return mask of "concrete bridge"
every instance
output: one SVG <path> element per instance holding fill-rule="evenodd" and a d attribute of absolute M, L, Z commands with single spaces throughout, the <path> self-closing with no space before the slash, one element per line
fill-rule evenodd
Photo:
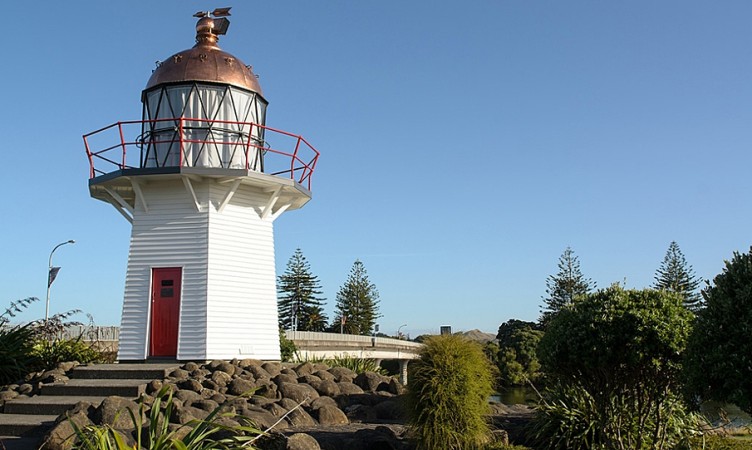
<path fill-rule="evenodd" d="M 297 359 L 302 360 L 348 356 L 353 358 L 374 359 L 379 365 L 382 360 L 398 360 L 400 365 L 400 380 L 403 384 L 407 384 L 407 367 L 410 360 L 418 358 L 418 353 L 423 346 L 423 344 L 397 339 L 346 334 L 299 331 L 288 331 L 284 332 L 288 339 L 294 342 L 298 350 Z"/>

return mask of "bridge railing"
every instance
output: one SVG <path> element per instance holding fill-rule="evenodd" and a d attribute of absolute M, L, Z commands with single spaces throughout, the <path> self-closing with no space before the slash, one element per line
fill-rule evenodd
<path fill-rule="evenodd" d="M 399 339 L 348 334 L 287 330 L 285 333 L 287 339 L 294 341 L 313 341 L 356 345 L 360 344 L 370 346 L 374 346 L 411 349 L 416 351 L 421 348 L 424 344 Z"/>

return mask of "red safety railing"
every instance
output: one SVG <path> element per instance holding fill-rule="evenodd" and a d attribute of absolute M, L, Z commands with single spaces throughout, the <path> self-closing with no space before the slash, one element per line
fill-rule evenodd
<path fill-rule="evenodd" d="M 171 118 L 166 119 L 118 122 L 89 133 L 83 136 L 90 167 L 90 179 L 120 170 L 152 167 L 225 167 L 221 157 L 214 161 L 216 165 L 197 164 L 186 157 L 186 152 L 197 147 L 208 151 L 222 147 L 233 148 L 234 159 L 238 156 L 235 152 L 240 151 L 246 170 L 255 170 L 277 176 L 289 177 L 310 190 L 312 175 L 320 153 L 301 136 L 254 123 L 190 118 Z M 172 163 L 147 162 L 150 152 L 159 153 L 158 146 L 166 146 L 173 151 L 179 151 L 179 158 Z M 206 139 L 197 139 L 195 134 L 206 134 Z"/>

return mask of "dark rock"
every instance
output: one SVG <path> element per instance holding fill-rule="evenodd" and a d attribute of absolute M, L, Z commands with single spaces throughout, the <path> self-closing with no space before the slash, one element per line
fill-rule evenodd
<path fill-rule="evenodd" d="M 217 370 L 211 375 L 210 380 L 214 382 L 218 387 L 222 387 L 227 385 L 233 378 L 230 374 L 222 370 Z"/>
<path fill-rule="evenodd" d="M 357 374 L 351 370 L 343 367 L 336 367 L 328 369 L 328 372 L 335 376 L 335 381 L 340 382 L 351 382 L 356 378 Z"/>
<path fill-rule="evenodd" d="M 190 405 L 191 402 L 198 400 L 202 398 L 199 393 L 191 390 L 179 390 L 173 395 L 173 399 L 178 399 L 182 401 L 186 405 Z"/>
<path fill-rule="evenodd" d="M 307 375 L 302 375 L 298 377 L 297 381 L 299 382 L 297 383 L 303 383 L 308 384 L 319 383 L 322 381 L 321 378 L 311 374 L 305 374 Z"/>
<path fill-rule="evenodd" d="M 314 371 L 327 371 L 330 367 L 330 366 L 324 363 L 314 363 Z"/>
<path fill-rule="evenodd" d="M 318 423 L 304 410 L 299 407 L 290 411 L 286 418 L 293 427 L 301 427 L 314 426 Z"/>
<path fill-rule="evenodd" d="M 158 392 L 162 387 L 164 383 L 160 380 L 155 379 L 151 381 L 147 384 L 145 389 L 147 394 L 154 394 Z"/>
<path fill-rule="evenodd" d="M 337 385 L 339 388 L 342 395 L 355 395 L 364 393 L 363 389 L 356 385 L 350 382 L 338 382 Z"/>
<path fill-rule="evenodd" d="M 270 403 L 272 404 L 264 405 L 263 408 L 267 410 L 271 413 L 277 418 L 281 417 L 285 414 L 286 414 L 288 410 L 281 406 L 277 403 Z"/>
<path fill-rule="evenodd" d="M 407 390 L 405 386 L 396 379 L 395 378 L 391 378 L 390 383 L 389 381 L 388 392 L 389 392 L 395 395 L 401 395 L 405 394 Z"/>
<path fill-rule="evenodd" d="M 391 429 L 383 426 L 379 426 L 372 430 L 366 429 L 359 430 L 353 435 L 354 440 L 358 441 L 362 448 L 369 450 L 394 450 L 402 448 L 399 439 Z"/>
<path fill-rule="evenodd" d="M 379 417 L 376 411 L 373 407 L 368 405 L 357 404 L 345 408 L 345 413 L 349 420 L 353 422 L 370 423 L 374 421 Z"/>
<path fill-rule="evenodd" d="M 341 394 L 342 392 L 339 385 L 335 382 L 331 380 L 323 380 L 314 387 L 318 393 L 322 396 L 331 397 L 335 397 Z"/>
<path fill-rule="evenodd" d="M 133 429 L 135 426 L 128 411 L 129 410 L 133 413 L 134 417 L 139 418 L 139 405 L 132 400 L 126 398 L 115 396 L 111 396 L 104 399 L 100 405 L 96 409 L 93 415 L 94 422 L 101 425 L 109 425 L 117 429 Z M 146 418 L 141 416 L 142 425 L 145 422 Z"/>
<path fill-rule="evenodd" d="M 345 413 L 335 406 L 329 405 L 324 405 L 319 408 L 315 411 L 318 422 L 322 425 L 340 425 L 350 423 Z"/>
<path fill-rule="evenodd" d="M 375 372 L 368 371 L 359 374 L 356 376 L 353 382 L 360 387 L 365 391 L 375 392 L 382 383 L 386 383 L 387 388 L 388 386 L 389 379 Z"/>
<path fill-rule="evenodd" d="M 312 401 L 309 407 L 311 410 L 315 410 L 321 407 L 326 405 L 331 406 L 338 408 L 338 404 L 332 397 L 322 396 Z"/>
<path fill-rule="evenodd" d="M 276 384 L 270 381 L 261 380 L 257 390 L 254 395 L 270 399 L 277 399 L 282 397 L 278 393 L 278 388 Z"/>
<path fill-rule="evenodd" d="M 270 412 L 265 410 L 249 409 L 245 409 L 240 412 L 243 417 L 250 419 L 254 426 L 262 431 L 270 428 L 279 419 Z M 287 427 L 287 422 L 283 423 L 280 423 L 281 426 L 280 430 Z"/>
<path fill-rule="evenodd" d="M 15 398 L 19 395 L 17 392 L 10 390 L 8 391 L 4 391 L 0 392 L 0 402 L 4 402 Z"/>
<path fill-rule="evenodd" d="M 281 373 L 281 367 L 280 363 L 268 362 L 265 363 L 260 366 L 268 373 L 269 373 L 270 377 L 273 377 Z"/>
<path fill-rule="evenodd" d="M 294 370 L 297 374 L 299 376 L 309 375 L 313 373 L 315 370 L 313 364 L 309 362 L 305 362 L 301 364 L 300 364 L 294 368 Z"/>
<path fill-rule="evenodd" d="M 70 379 L 65 375 L 65 371 L 58 369 L 53 369 L 45 372 L 41 375 L 39 380 L 43 383 L 49 383 L 64 382 Z"/>
<path fill-rule="evenodd" d="M 272 378 L 272 381 L 279 386 L 282 383 L 297 383 L 297 375 L 293 375 L 282 373 L 280 373 Z"/>
<path fill-rule="evenodd" d="M 265 363 L 263 361 L 256 359 L 247 358 L 240 361 L 239 361 L 238 365 L 243 368 L 247 368 L 250 366 L 261 366 Z"/>
<path fill-rule="evenodd" d="M 288 438 L 284 435 L 280 433 L 275 432 L 271 432 L 261 437 L 256 441 L 255 446 L 262 450 L 287 450 L 287 442 Z"/>
<path fill-rule="evenodd" d="M 280 372 L 281 374 L 285 374 L 294 376 L 297 380 L 298 375 L 297 373 L 294 369 L 287 367 L 289 368 L 283 368 Z"/>
<path fill-rule="evenodd" d="M 79 412 L 75 414 L 64 415 L 59 418 L 57 423 L 53 427 L 44 437 L 40 449 L 47 450 L 70 450 L 76 440 L 75 433 L 72 422 L 80 429 L 94 424 L 84 412 Z"/>
<path fill-rule="evenodd" d="M 303 403 L 308 404 L 313 400 L 319 397 L 318 392 L 310 386 L 303 384 L 281 383 L 278 388 L 279 392 L 284 398 L 288 398 L 298 403 Z"/>
<path fill-rule="evenodd" d="M 271 379 L 272 375 L 261 366 L 257 365 L 252 365 L 247 367 L 247 371 L 251 373 L 256 380 L 263 379 Z"/>
<path fill-rule="evenodd" d="M 216 393 L 209 398 L 212 400 L 218 403 L 219 404 L 224 404 L 227 399 L 227 398 L 224 394 Z"/>
<path fill-rule="evenodd" d="M 301 433 L 296 433 L 288 437 L 287 442 L 287 450 L 322 450 L 318 443 L 314 438 L 307 434 Z"/>
<path fill-rule="evenodd" d="M 253 394 L 256 389 L 256 386 L 254 382 L 240 378 L 236 378 L 229 382 L 227 389 L 227 393 L 231 395 L 249 395 Z"/>
<path fill-rule="evenodd" d="M 374 408 L 377 414 L 378 419 L 390 421 L 400 421 L 406 419 L 406 409 L 403 402 L 398 399 L 391 399 L 378 403 Z"/>
<path fill-rule="evenodd" d="M 182 368 L 187 371 L 190 372 L 200 368 L 200 367 L 197 363 L 193 362 L 187 362 Z"/>
<path fill-rule="evenodd" d="M 200 382 L 195 379 L 189 379 L 178 382 L 177 385 L 183 390 L 187 390 L 192 391 L 197 393 L 200 392 L 203 387 Z"/>
<path fill-rule="evenodd" d="M 61 362 L 57 364 L 56 368 L 61 370 L 65 373 L 66 373 L 72 370 L 76 367 L 80 365 L 79 363 L 75 361 L 70 361 L 72 362 Z"/>
<path fill-rule="evenodd" d="M 325 380 L 336 381 L 336 377 L 332 374 L 329 372 L 325 370 L 318 370 L 312 374 L 318 377 L 322 380 Z"/>
<path fill-rule="evenodd" d="M 178 369 L 173 370 L 168 376 L 173 378 L 178 381 L 180 381 L 188 379 L 190 375 L 190 372 L 186 370 L 178 368 Z"/>
<path fill-rule="evenodd" d="M 34 389 L 34 388 L 31 384 L 25 383 L 19 386 L 17 390 L 18 394 L 23 395 L 31 394 Z"/>
<path fill-rule="evenodd" d="M 219 407 L 218 403 L 212 400 L 208 399 L 199 399 L 201 400 L 196 400 L 191 403 L 192 407 L 198 408 L 208 412 L 212 412 Z"/>
<path fill-rule="evenodd" d="M 226 361 L 220 361 L 215 367 L 215 361 L 212 361 L 209 368 L 215 371 L 220 371 L 226 373 L 231 376 L 236 372 L 236 366 Z"/>
<path fill-rule="evenodd" d="M 219 389 L 220 387 L 216 382 L 210 379 L 206 379 L 201 382 L 201 383 L 204 388 L 215 390 L 215 391 Z"/>

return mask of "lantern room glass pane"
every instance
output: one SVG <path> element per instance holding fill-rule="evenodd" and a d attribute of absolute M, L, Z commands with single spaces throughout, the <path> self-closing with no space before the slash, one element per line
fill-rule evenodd
<path fill-rule="evenodd" d="M 144 100 L 143 167 L 176 167 L 245 168 L 262 171 L 263 128 L 256 125 L 265 123 L 266 102 L 255 93 L 228 86 L 197 84 L 162 86 L 146 93 Z"/>

